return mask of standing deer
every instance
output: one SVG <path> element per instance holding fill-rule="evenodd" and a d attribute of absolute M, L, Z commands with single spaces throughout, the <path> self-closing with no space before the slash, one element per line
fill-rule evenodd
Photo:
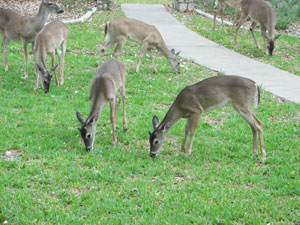
<path fill-rule="evenodd" d="M 169 50 L 164 41 L 160 33 L 156 27 L 134 19 L 126 18 L 119 18 L 113 20 L 109 22 L 105 25 L 105 39 L 109 41 L 105 47 L 105 52 L 109 49 L 116 43 L 118 43 L 113 53 L 114 57 L 118 58 L 118 55 L 125 41 L 129 39 L 136 42 L 140 43 L 142 46 L 140 52 L 140 58 L 136 70 L 138 74 L 143 57 L 147 51 L 152 61 L 152 65 L 156 73 L 157 69 L 153 59 L 153 56 L 151 50 L 156 49 L 162 53 L 166 57 L 175 73 L 180 73 L 180 68 L 178 60 L 178 56 L 180 52 L 175 53 L 175 49 Z"/>
<path fill-rule="evenodd" d="M 36 36 L 42 29 L 48 17 L 48 13 L 62 13 L 65 11 L 61 9 L 60 10 L 59 6 L 54 3 L 48 2 L 48 0 L 42 0 L 39 10 L 38 14 L 34 17 L 26 16 L 22 16 L 9 9 L 0 8 L 0 33 L 2 37 L 2 43 L 4 63 L 4 70 L 7 71 L 8 69 L 6 54 L 6 48 L 10 40 L 15 41 L 21 41 L 23 45 L 25 57 L 25 69 L 24 78 L 28 78 L 28 58 L 27 47 L 28 43 L 32 43 L 32 48 L 34 43 Z"/>
<path fill-rule="evenodd" d="M 229 103 L 232 104 L 233 108 L 238 112 L 251 127 L 253 135 L 253 155 L 257 156 L 257 133 L 260 139 L 261 159 L 262 162 L 266 160 L 266 155 L 263 137 L 263 129 L 261 121 L 257 119 L 253 112 L 253 106 L 258 104 L 260 95 L 259 89 L 258 88 L 254 81 L 238 76 L 216 76 L 204 80 L 190 86 L 185 87 L 178 95 L 160 124 L 156 116 L 154 116 L 152 120 L 154 132 L 149 131 L 150 139 L 150 156 L 153 157 L 157 155 L 162 147 L 168 132 L 177 121 L 182 118 L 187 118 L 187 122 L 185 128 L 185 134 L 181 148 L 184 152 L 188 134 L 190 134 L 189 144 L 186 152 L 189 156 L 191 153 L 193 140 L 195 131 L 202 113 L 221 107 Z"/>
<path fill-rule="evenodd" d="M 38 87 L 39 75 L 39 70 L 41 73 L 41 82 L 46 94 L 49 90 L 52 76 L 50 71 L 54 71 L 56 69 L 55 64 L 55 52 L 57 52 L 59 59 L 59 68 L 60 84 L 63 85 L 64 81 L 63 75 L 64 69 L 64 58 L 66 50 L 66 43 L 67 43 L 66 39 L 68 35 L 68 29 L 67 25 L 62 22 L 58 20 L 54 20 L 56 21 L 51 22 L 45 26 L 42 30 L 37 36 L 34 45 L 34 57 L 36 64 L 36 68 L 35 72 L 36 76 L 36 82 L 34 88 L 35 91 Z M 45 59 L 48 54 L 51 54 L 52 58 L 52 68 L 49 72 L 46 68 Z M 58 78 L 55 75 L 56 81 L 56 85 L 59 86 Z M 59 46 L 61 46 L 61 51 L 59 50 Z"/>
<path fill-rule="evenodd" d="M 214 13 L 213 30 L 215 30 L 216 22 L 216 16 L 218 12 L 221 16 L 222 28 L 224 31 L 224 24 L 223 20 L 224 16 L 224 12 L 227 6 L 227 5 L 231 7 L 236 9 L 234 22 L 233 23 L 230 32 L 232 32 L 234 25 L 236 25 L 238 18 L 239 14 L 240 16 L 241 9 L 240 11 L 240 6 L 241 0 L 216 0 L 215 2 Z"/>
<path fill-rule="evenodd" d="M 251 33 L 257 47 L 257 48 L 261 48 L 260 47 L 255 37 L 254 30 L 258 22 L 261 28 L 261 35 L 263 36 L 264 44 L 264 49 L 266 53 L 272 56 L 275 45 L 275 41 L 279 38 L 280 34 L 274 37 L 275 27 L 277 20 L 276 15 L 272 7 L 271 3 L 264 0 L 242 0 L 241 5 L 241 11 L 242 11 L 240 20 L 237 26 L 235 34 L 234 42 L 235 48 L 237 44 L 236 38 L 237 39 L 238 30 L 247 19 L 249 16 L 253 22 L 250 28 Z M 267 39 L 267 45 L 265 44 Z"/>
<path fill-rule="evenodd" d="M 78 119 L 82 126 L 79 130 L 87 151 L 92 151 L 96 133 L 96 125 L 99 117 L 106 104 L 110 102 L 110 117 L 112 125 L 112 130 L 113 144 L 117 143 L 116 133 L 115 135 L 117 117 L 120 100 L 116 95 L 119 88 L 122 96 L 123 104 L 123 126 L 124 130 L 127 130 L 127 126 L 125 106 L 126 104 L 125 82 L 126 70 L 125 65 L 118 60 L 113 58 L 109 59 L 100 66 L 100 57 L 99 64 L 99 68 L 97 72 L 92 81 L 89 96 L 90 101 L 91 99 L 91 110 L 85 122 L 80 112 L 76 112 L 77 119 Z"/>

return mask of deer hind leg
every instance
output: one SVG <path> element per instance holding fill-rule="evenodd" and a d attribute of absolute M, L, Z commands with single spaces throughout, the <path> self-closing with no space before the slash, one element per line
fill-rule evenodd
<path fill-rule="evenodd" d="M 110 118 L 112 125 L 112 144 L 114 144 L 117 142 L 116 133 L 115 135 L 116 129 L 116 116 L 115 118 L 116 114 L 116 98 L 112 98 L 114 99 L 110 99 Z"/>
<path fill-rule="evenodd" d="M 192 114 L 190 118 L 188 118 L 187 125 L 188 123 L 188 128 L 185 129 L 189 129 L 188 133 L 190 133 L 190 135 L 188 147 L 186 151 L 186 155 L 189 156 L 191 154 L 193 141 L 196 128 L 197 128 L 198 124 L 201 114 L 195 114 L 197 113 L 193 114 Z M 187 137 L 186 135 L 184 140 L 185 142 Z M 186 134 L 187 136 L 187 131 L 186 130 Z M 183 144 L 185 144 L 184 142 Z"/>
<path fill-rule="evenodd" d="M 117 40 L 117 45 L 115 49 L 114 48 L 113 56 L 118 59 L 120 57 L 118 57 L 121 50 L 125 42 L 125 40 L 119 40 L 118 42 Z"/>
<path fill-rule="evenodd" d="M 256 22 L 253 22 L 250 28 L 251 33 L 257 47 L 257 48 L 261 48 L 260 47 L 256 39 L 254 32 L 256 26 Z"/>
<path fill-rule="evenodd" d="M 126 132 L 127 128 L 128 130 L 127 126 L 126 111 L 126 94 L 125 87 L 125 83 L 124 83 L 120 90 L 122 96 L 123 108 L 123 128 Z"/>
<path fill-rule="evenodd" d="M 261 162 L 264 162 L 266 159 L 266 155 L 264 142 L 263 137 L 263 127 L 261 121 L 256 118 L 251 109 L 246 112 L 242 112 L 238 110 L 237 110 L 244 119 L 249 125 L 251 128 L 253 136 L 253 145 L 252 152 L 254 156 L 256 156 L 258 155 L 257 146 L 257 135 L 258 135 L 260 140 L 261 158 Z"/>
<path fill-rule="evenodd" d="M 63 85 L 64 83 L 64 67 L 65 63 L 64 61 L 66 50 L 66 41 L 63 41 L 63 42 L 61 46 L 62 48 L 61 55 L 59 55 L 60 61 L 60 66 L 59 64 L 60 70 L 59 69 L 60 74 L 60 85 Z"/>
<path fill-rule="evenodd" d="M 22 40 L 24 50 L 25 60 L 25 70 L 24 77 L 25 79 L 28 78 L 28 52 L 27 47 L 28 45 L 26 41 Z"/>
<path fill-rule="evenodd" d="M 230 30 L 230 32 L 232 32 L 235 25 L 236 27 L 237 25 L 238 17 L 240 14 L 240 10 L 238 9 L 236 9 L 235 16 L 232 26 Z"/>
<path fill-rule="evenodd" d="M 150 49 L 149 51 L 148 49 L 148 53 L 152 61 L 152 65 L 155 73 L 157 73 L 157 68 L 154 62 L 153 55 Z"/>
<path fill-rule="evenodd" d="M 3 34 L 2 39 L 2 46 L 3 52 L 4 68 L 5 73 L 8 69 L 7 59 L 6 54 L 7 51 L 6 48 L 10 40 L 5 36 Z"/>
<path fill-rule="evenodd" d="M 52 52 L 51 54 L 52 64 L 52 69 L 55 65 L 55 52 Z M 56 75 L 56 71 L 54 69 L 54 74 L 56 82 L 56 86 L 60 86 L 59 85 L 58 79 Z"/>
<path fill-rule="evenodd" d="M 243 24 L 247 19 L 248 15 L 242 11 L 241 17 L 239 22 L 238 23 L 237 27 L 236 28 L 234 40 L 234 47 L 237 47 L 237 37 L 238 31 Z"/>

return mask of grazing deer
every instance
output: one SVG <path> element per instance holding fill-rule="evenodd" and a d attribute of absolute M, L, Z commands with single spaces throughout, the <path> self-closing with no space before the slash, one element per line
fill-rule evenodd
<path fill-rule="evenodd" d="M 275 27 L 277 20 L 276 15 L 272 7 L 271 3 L 264 0 L 242 0 L 241 5 L 241 11 L 242 11 L 240 20 L 237 26 L 235 34 L 234 43 L 235 47 L 237 44 L 237 40 L 236 42 L 238 31 L 239 29 L 249 16 L 253 22 L 250 28 L 251 33 L 257 47 L 257 48 L 261 48 L 260 47 L 255 37 L 254 30 L 258 22 L 261 28 L 261 34 L 264 40 L 264 49 L 266 53 L 272 56 L 275 45 L 274 46 L 275 41 L 279 38 L 280 34 L 274 37 Z M 267 39 L 267 45 L 265 44 Z"/>
<path fill-rule="evenodd" d="M 202 113 L 221 107 L 229 103 L 233 105 L 233 107 L 244 119 L 251 127 L 253 135 L 253 147 L 252 151 L 255 156 L 257 156 L 257 133 L 260 139 L 261 159 L 262 162 L 266 160 L 266 155 L 263 137 L 263 130 L 262 123 L 255 116 L 253 112 L 253 106 L 259 103 L 260 92 L 254 81 L 238 76 L 216 76 L 204 80 L 190 86 L 185 87 L 178 95 L 160 124 L 156 116 L 154 116 L 152 120 L 154 132 L 149 131 L 150 139 L 150 156 L 152 157 L 157 155 L 162 147 L 168 132 L 177 121 L 182 118 L 187 118 L 187 121 L 185 129 L 185 134 L 181 148 L 184 152 L 188 134 L 190 134 L 189 144 L 186 152 L 189 156 L 191 153 L 193 140 L 195 131 Z"/>
<path fill-rule="evenodd" d="M 113 59 L 109 59 L 100 66 L 101 62 L 99 60 L 99 68 L 97 72 L 92 81 L 89 96 L 90 101 L 91 99 L 91 109 L 89 115 L 85 121 L 80 113 L 76 112 L 77 119 L 78 119 L 82 126 L 79 130 L 86 147 L 87 152 L 88 151 L 92 150 L 95 138 L 96 132 L 96 125 L 99 117 L 103 109 L 107 103 L 110 103 L 110 117 L 112 125 L 112 130 L 113 144 L 117 143 L 116 133 L 115 135 L 117 117 L 120 100 L 116 95 L 119 88 L 122 96 L 123 104 L 123 126 L 124 130 L 127 130 L 127 126 L 125 106 L 126 104 L 125 81 L 126 69 L 124 64 L 117 59 L 111 58 Z"/>
<path fill-rule="evenodd" d="M 138 74 L 143 57 L 147 51 L 152 61 L 152 65 L 156 73 L 157 69 L 153 59 L 153 56 L 151 50 L 156 49 L 162 53 L 166 57 L 175 73 L 180 73 L 180 68 L 178 60 L 178 56 L 180 52 L 175 53 L 175 49 L 169 50 L 159 31 L 158 31 L 156 27 L 134 19 L 126 18 L 119 18 L 113 20 L 109 22 L 105 25 L 105 39 L 109 41 L 105 47 L 105 51 L 112 47 L 115 43 L 118 43 L 113 53 L 114 57 L 118 58 L 118 55 L 125 41 L 129 39 L 130 40 L 138 42 L 142 45 L 140 52 L 140 58 L 136 70 Z"/>
<path fill-rule="evenodd" d="M 68 35 L 68 29 L 67 25 L 62 22 L 58 20 L 54 20 L 56 21 L 51 22 L 45 26 L 42 30 L 37 36 L 34 45 L 34 58 L 36 63 L 36 68 L 35 72 L 36 76 L 36 82 L 34 88 L 35 91 L 38 87 L 39 75 L 39 70 L 41 73 L 41 82 L 46 94 L 49 90 L 52 76 L 50 71 L 54 71 L 56 69 L 55 64 L 55 52 L 57 52 L 59 59 L 59 67 L 60 85 L 63 85 L 64 81 L 63 75 L 64 67 L 64 58 L 66 50 L 66 39 Z M 45 59 L 48 54 L 51 54 L 52 58 L 52 68 L 49 72 L 46 68 Z M 55 74 L 56 82 L 57 87 L 59 83 L 57 78 Z M 61 46 L 61 51 L 59 50 L 59 46 Z"/>
<path fill-rule="evenodd" d="M 28 43 L 32 43 L 32 47 L 35 40 L 36 36 L 42 29 L 48 17 L 48 13 L 62 13 L 65 11 L 61 9 L 60 10 L 59 6 L 54 3 L 48 2 L 48 0 L 42 0 L 39 10 L 38 14 L 34 17 L 26 16 L 22 16 L 11 10 L 7 9 L 0 8 L 0 33 L 2 37 L 2 43 L 4 63 L 4 70 L 7 71 L 8 69 L 6 54 L 6 48 L 10 40 L 15 41 L 21 41 L 23 45 L 25 57 L 25 69 L 24 78 L 28 78 L 28 67 L 27 69 L 28 62 L 28 58 L 27 47 Z"/>
<path fill-rule="evenodd" d="M 234 22 L 233 23 L 230 32 L 232 32 L 234 25 L 236 25 L 238 17 L 239 16 L 241 11 L 240 8 L 240 4 L 241 0 L 216 0 L 215 2 L 214 13 L 213 30 L 215 30 L 216 23 L 216 19 L 217 13 L 221 15 L 222 28 L 224 31 L 224 24 L 223 20 L 224 16 L 224 12 L 227 6 L 227 5 L 231 7 L 236 9 Z"/>

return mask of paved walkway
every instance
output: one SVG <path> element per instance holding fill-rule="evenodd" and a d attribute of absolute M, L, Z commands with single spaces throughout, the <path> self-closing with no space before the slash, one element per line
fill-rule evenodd
<path fill-rule="evenodd" d="M 300 103 L 300 76 L 295 75 L 249 58 L 219 45 L 201 36 L 187 28 L 166 11 L 163 5 L 133 4 L 122 4 L 122 9 L 127 17 L 137 19 L 149 24 L 155 25 L 161 33 L 169 48 L 175 48 L 176 51 L 181 50 L 180 56 L 193 59 L 199 64 L 217 71 L 220 71 L 228 75 L 238 75 L 249 78 L 255 81 L 259 84 L 266 90 L 289 101 Z M 276 55 L 276 49 L 274 51 Z"/>

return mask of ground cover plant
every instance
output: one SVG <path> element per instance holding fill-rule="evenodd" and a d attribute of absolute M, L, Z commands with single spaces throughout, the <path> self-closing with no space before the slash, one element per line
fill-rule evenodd
<path fill-rule="evenodd" d="M 0 56 L 0 122 L 2 129 L 0 136 L 0 217 L 0 223 L 17 224 L 192 224 L 298 224 L 300 220 L 299 196 L 300 192 L 299 162 L 300 130 L 300 107 L 296 104 L 285 102 L 262 90 L 262 102 L 254 112 L 264 125 L 264 135 L 268 159 L 265 164 L 259 164 L 257 158 L 251 158 L 252 139 L 251 130 L 238 114 L 229 107 L 205 114 L 201 119 L 195 136 L 192 155 L 188 157 L 178 151 L 183 137 L 185 121 L 181 121 L 170 131 L 160 156 L 154 159 L 149 157 L 148 131 L 152 129 L 151 119 L 156 114 L 161 120 L 181 88 L 206 78 L 220 74 L 181 58 L 182 74 L 173 74 L 167 60 L 160 54 L 156 53 L 154 57 L 159 73 L 154 74 L 150 59 L 146 58 L 140 69 L 140 73 L 135 73 L 140 46 L 131 42 L 125 44 L 120 59 L 127 65 L 127 81 L 126 79 L 128 131 L 123 133 L 120 109 L 117 132 L 118 143 L 112 147 L 111 126 L 109 119 L 109 107 L 106 107 L 98 122 L 96 141 L 92 152 L 85 152 L 83 144 L 79 144 L 80 135 L 77 129 L 79 124 L 74 113 L 78 110 L 86 117 L 90 108 L 88 96 L 90 82 L 96 71 L 100 44 L 104 44 L 104 24 L 112 19 L 123 15 L 119 8 L 112 12 L 98 12 L 85 24 L 69 25 L 70 34 L 68 39 L 65 70 L 65 84 L 57 88 L 53 81 L 49 94 L 44 94 L 42 89 L 33 92 L 34 81 L 32 56 L 30 57 L 29 80 L 22 79 L 24 58 L 21 44 L 11 42 L 8 47 L 9 72 L 3 72 L 3 60 Z M 13 160 L 7 160 L 6 151 L 18 151 L 19 157 Z"/>
<path fill-rule="evenodd" d="M 263 46 L 263 40 L 260 32 L 256 31 L 255 34 L 260 45 L 263 48 L 261 49 L 256 48 L 255 44 L 250 31 L 241 29 L 239 31 L 237 39 L 237 46 L 238 47 L 234 48 L 234 35 L 235 31 L 230 32 L 230 27 L 225 26 L 225 32 L 221 29 L 221 25 L 217 23 L 216 29 L 214 32 L 212 29 L 212 20 L 199 15 L 195 12 L 187 13 L 179 13 L 176 11 L 171 9 L 172 14 L 180 21 L 192 30 L 209 39 L 215 42 L 228 48 L 238 52 L 249 57 L 265 63 L 269 64 L 278 68 L 295 74 L 300 76 L 300 43 L 299 38 L 283 35 L 276 41 L 273 56 L 271 57 L 264 53 Z"/>

